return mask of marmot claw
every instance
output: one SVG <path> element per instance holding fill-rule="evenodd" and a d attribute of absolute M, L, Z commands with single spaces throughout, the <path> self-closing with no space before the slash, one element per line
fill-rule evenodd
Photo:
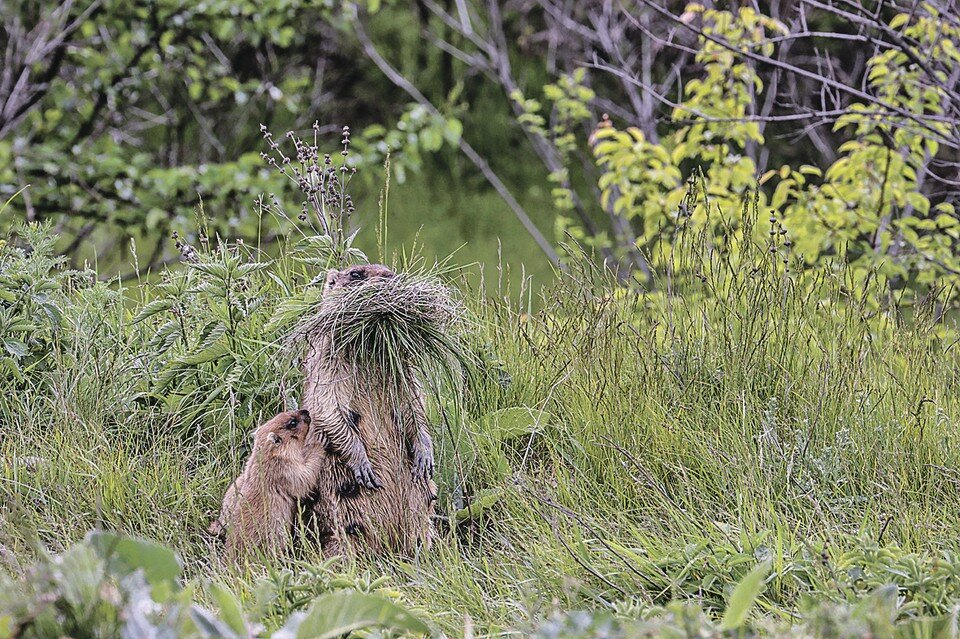
<path fill-rule="evenodd" d="M 382 485 L 378 480 L 371 465 L 368 462 L 353 469 L 357 483 L 369 489 L 378 489 L 382 487 Z"/>
<path fill-rule="evenodd" d="M 415 454 L 412 466 L 412 473 L 415 478 L 431 479 L 434 474 L 434 462 L 431 456 L 419 454 Z"/>

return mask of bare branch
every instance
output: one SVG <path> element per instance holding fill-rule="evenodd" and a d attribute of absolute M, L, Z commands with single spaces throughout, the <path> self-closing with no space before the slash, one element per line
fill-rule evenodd
<path fill-rule="evenodd" d="M 551 262 L 556 266 L 561 266 L 558 254 L 532 221 L 521 206 L 482 156 L 461 136 L 459 142 L 460 149 L 481 172 L 498 193 Z M 358 16 L 354 21 L 355 32 L 365 53 L 374 63 L 395 85 L 403 90 L 419 104 L 426 108 L 434 115 L 442 115 L 430 100 L 405 77 L 385 60 L 368 36 L 360 18 Z"/>

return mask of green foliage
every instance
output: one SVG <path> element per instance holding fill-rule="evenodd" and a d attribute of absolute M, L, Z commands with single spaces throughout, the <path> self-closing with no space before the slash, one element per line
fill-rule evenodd
<path fill-rule="evenodd" d="M 211 426 L 221 419 L 223 407 L 255 414 L 263 408 L 272 413 L 283 404 L 285 388 L 291 388 L 292 363 L 281 355 L 277 332 L 266 329 L 277 300 L 277 285 L 266 273 L 270 263 L 257 261 L 251 252 L 239 247 L 221 245 L 207 251 L 196 252 L 196 260 L 181 270 L 164 274 L 130 322 L 143 332 L 148 349 L 144 363 L 148 371 L 146 392 L 189 425 L 201 423 Z"/>
<path fill-rule="evenodd" d="M 270 260 L 244 245 L 198 246 L 189 264 L 168 269 L 154 282 L 111 288 L 71 273 L 50 273 L 42 251 L 18 249 L 19 270 L 54 282 L 61 331 L 21 374 L 0 376 L 0 423 L 13 424 L 0 439 L 0 560 L 22 574 L 33 530 L 48 547 L 64 550 L 95 526 L 153 538 L 179 551 L 185 583 L 141 621 L 229 633 L 277 631 L 319 597 L 342 590 L 362 591 L 418 613 L 449 635 L 530 631 L 559 611 L 561 632 L 670 634 L 689 627 L 708 633 L 775 633 L 791 618 L 791 632 L 843 637 L 872 628 L 933 632 L 956 609 L 960 579 L 953 532 L 960 525 L 957 430 L 956 350 L 921 315 L 909 328 L 864 301 L 875 294 L 841 265 L 787 272 L 781 260 L 782 244 L 754 240 L 755 213 L 730 222 L 727 236 L 693 224 L 677 233 L 670 296 L 625 291 L 585 259 L 543 296 L 536 311 L 480 290 L 463 294 L 477 322 L 467 339 L 482 363 L 469 384 L 462 427 L 441 400 L 431 406 L 443 523 L 433 549 L 410 562 L 384 559 L 334 569 L 304 552 L 303 563 L 225 571 L 210 558 L 214 548 L 203 532 L 245 456 L 245 434 L 302 384 L 299 368 L 283 358 L 278 339 L 290 325 L 283 309 L 307 303 L 317 269 L 284 251 Z M 120 608 L 178 574 L 168 552 L 100 533 L 74 559 L 77 574 L 126 573 L 141 559 L 157 562 L 130 594 L 118 585 Z M 121 617 L 76 585 L 77 619 L 113 629 Z M 175 617 L 170 604 L 188 590 L 218 615 Z M 761 589 L 758 576 L 744 580 L 761 563 L 771 566 Z M 108 546 L 117 552 L 107 561 L 89 559 Z M 892 583 L 898 597 L 873 596 Z M 591 611 L 563 618 L 565 609 Z"/>
<path fill-rule="evenodd" d="M 20 225 L 16 235 L 0 241 L 0 348 L 0 368 L 6 376 L 10 375 L 22 379 L 23 375 L 42 363 L 45 356 L 49 354 L 62 328 L 62 294 L 71 274 L 59 272 L 65 259 L 54 254 L 55 238 L 51 235 L 49 226 Z"/>
<path fill-rule="evenodd" d="M 665 267 L 685 223 L 707 226 L 718 237 L 759 184 L 758 205 L 782 224 L 801 266 L 822 265 L 839 258 L 849 264 L 857 282 L 880 276 L 889 286 L 873 304 L 889 303 L 892 292 L 906 287 L 898 302 L 909 305 L 932 292 L 956 288 L 959 269 L 954 250 L 960 235 L 960 223 L 950 203 L 934 204 L 922 190 L 924 173 L 948 131 L 940 120 L 950 92 L 945 86 L 926 86 L 918 80 L 923 70 L 917 61 L 929 55 L 959 62 L 960 29 L 940 19 L 935 7 L 924 3 L 914 14 L 894 16 L 889 27 L 901 31 L 909 45 L 880 51 L 868 61 L 867 90 L 880 104 L 855 103 L 835 122 L 835 129 L 851 135 L 830 167 L 786 166 L 758 175 L 755 149 L 765 144 L 764 132 L 752 110 L 764 88 L 753 61 L 737 49 L 775 56 L 777 37 L 789 32 L 785 25 L 748 7 L 726 12 L 691 3 L 683 19 L 701 22 L 696 59 L 704 71 L 684 84 L 683 98 L 672 110 L 669 127 L 658 141 L 651 140 L 636 126 L 620 130 L 605 120 L 589 139 L 599 170 L 600 207 L 629 221 L 635 245 L 653 266 Z M 536 135 L 553 138 L 564 152 L 564 166 L 570 166 L 569 126 L 562 121 L 548 129 L 539 102 L 516 96 L 526 110 L 520 121 Z M 592 92 L 567 80 L 568 91 L 551 84 L 543 89 L 553 109 L 568 114 L 567 120 L 583 121 Z M 571 217 L 562 226 L 581 242 L 616 253 L 623 246 L 605 234 L 586 234 Z M 692 202 L 687 197 L 690 173 L 705 183 L 704 197 Z M 554 192 L 558 210 L 569 211 L 574 207 L 569 188 Z M 569 185 L 566 167 L 554 180 Z"/>
<path fill-rule="evenodd" d="M 346 592 L 340 592 L 319 597 L 303 616 L 292 617 L 286 626 L 275 635 L 275 639 L 331 639 L 357 631 L 373 627 L 384 627 L 419 635 L 429 634 L 429 628 L 424 623 L 396 604 L 375 595 Z"/>
<path fill-rule="evenodd" d="M 608 614 L 580 612 L 559 614 L 538 628 L 534 635 L 539 639 L 566 638 L 589 639 L 628 639 L 654 637 L 666 639 L 740 637 L 767 637 L 781 639 L 801 638 L 832 639 L 855 639 L 863 637 L 955 637 L 957 633 L 955 614 L 923 623 L 907 622 L 895 622 L 896 589 L 884 588 L 855 604 L 818 604 L 790 623 L 780 622 L 768 619 L 757 623 L 741 625 L 732 630 L 716 624 L 695 605 L 673 603 L 641 620 L 633 619 L 617 619 Z"/>
<path fill-rule="evenodd" d="M 122 267 L 130 238 L 137 240 L 133 250 L 152 266 L 170 256 L 164 239 L 174 230 L 193 235 L 199 225 L 205 233 L 253 240 L 290 230 L 290 220 L 264 214 L 256 193 L 272 193 L 281 201 L 296 201 L 297 189 L 259 160 L 263 144 L 256 130 L 260 123 L 304 132 L 316 118 L 364 110 L 374 102 L 378 120 L 397 124 L 366 130 L 353 166 L 380 168 L 388 150 L 395 156 L 395 175 L 401 180 L 423 166 L 423 156 L 458 141 L 463 127 L 452 104 L 446 117 L 435 117 L 415 106 L 385 117 L 378 101 L 385 83 L 370 80 L 334 100 L 328 100 L 326 85 L 354 84 L 359 62 L 347 26 L 355 11 L 377 12 L 382 2 L 306 2 L 299 0 L 273 0 L 269 2 L 94 2 L 87 0 L 64 6 L 49 1 L 12 8 L 2 35 L 9 43 L 2 61 L 37 94 L 25 104 L 17 126 L 7 120 L 16 102 L 0 118 L 0 203 L 27 185 L 26 195 L 11 202 L 0 226 L 0 233 L 10 230 L 9 219 L 56 220 L 63 236 L 59 248 L 78 260 L 95 258 L 103 266 Z M 45 47 L 44 59 L 23 62 L 17 54 L 31 49 Z M 55 39 L 58 11 L 71 30 L 63 42 Z M 196 210 L 204 205 L 220 213 L 197 223 Z M 35 44 L 28 38 L 47 33 L 52 41 Z M 380 178 L 371 174 L 366 186 L 372 192 Z M 349 124 L 369 124 L 362 116 L 351 116 Z"/>
<path fill-rule="evenodd" d="M 400 185 L 405 183 L 410 173 L 419 173 L 424 167 L 424 156 L 438 152 L 445 145 L 457 146 L 463 133 L 463 123 L 458 117 L 460 109 L 451 104 L 445 105 L 444 112 L 452 115 L 433 114 L 423 105 L 412 103 L 406 107 L 395 126 L 389 129 L 381 124 L 373 124 L 363 129 L 361 137 L 354 141 L 358 153 L 357 166 L 382 166 L 389 156 L 392 174 Z"/>
<path fill-rule="evenodd" d="M 855 271 L 863 279 L 873 270 L 895 282 L 907 284 L 921 292 L 953 284 L 960 266 L 955 257 L 954 243 L 960 238 L 960 224 L 950 203 L 934 206 L 921 190 L 924 169 L 937 153 L 945 122 L 919 123 L 909 117 L 887 115 L 877 107 L 856 103 L 835 124 L 835 129 L 848 129 L 854 134 L 851 140 L 840 147 L 840 157 L 824 171 L 822 184 L 807 184 L 808 178 L 798 171 L 783 169 L 770 205 L 784 214 L 787 228 L 796 229 L 797 247 L 809 263 L 846 247 Z M 956 48 L 960 40 L 960 27 L 943 23 L 934 7 L 926 3 L 913 17 L 902 13 L 891 21 L 891 29 L 898 25 L 911 44 L 903 51 L 883 51 L 869 60 L 868 89 L 892 110 L 924 116 L 942 116 L 948 89 L 938 86 L 919 88 L 919 66 L 913 61 L 922 56 L 943 57 L 960 63 Z M 804 174 L 819 177 L 817 169 L 807 169 Z"/>
<path fill-rule="evenodd" d="M 343 636 L 365 629 L 379 629 L 395 636 L 420 636 L 432 633 L 429 627 L 405 607 L 381 595 L 350 589 L 351 580 L 338 576 L 332 583 L 325 569 L 313 571 L 313 592 L 327 592 L 306 599 L 305 612 L 292 612 L 283 626 L 272 633 L 245 612 L 240 599 L 223 583 L 212 583 L 205 589 L 219 608 L 216 613 L 196 603 L 198 590 L 181 582 L 179 561 L 172 552 L 152 542 L 97 531 L 59 555 L 46 555 L 17 578 L 0 573 L 0 637 L 103 636 L 152 636 L 297 639 L 321 639 Z M 553 613 L 529 634 L 540 639 L 556 638 L 711 637 L 749 636 L 778 638 L 803 637 L 834 639 L 873 636 L 922 637 L 955 637 L 958 631 L 955 611 L 928 617 L 914 617 L 901 602 L 903 589 L 888 583 L 844 603 L 812 598 L 791 622 L 747 613 L 759 593 L 770 564 L 762 562 L 749 572 L 733 589 L 728 608 L 719 623 L 696 604 L 675 602 L 640 612 L 634 609 Z M 258 599 L 273 596 L 261 589 Z"/>
<path fill-rule="evenodd" d="M 241 639 L 265 636 L 263 626 L 246 620 L 239 601 L 223 584 L 210 585 L 211 594 L 220 608 L 219 616 L 195 603 L 196 589 L 181 585 L 179 561 L 171 551 L 152 542 L 100 532 L 94 532 L 58 556 L 45 556 L 18 579 L 0 573 L 0 638 L 93 637 L 156 637 Z M 343 590 L 317 597 L 307 615 L 293 614 L 283 628 L 270 636 L 276 639 L 316 639 L 339 636 L 361 628 L 376 628 L 418 635 L 429 634 L 429 627 L 400 605 L 374 595 L 354 591 Z"/>
<path fill-rule="evenodd" d="M 569 229 L 570 223 L 566 216 L 575 208 L 574 196 L 567 167 L 577 150 L 576 128 L 589 120 L 592 114 L 587 106 L 596 95 L 585 83 L 585 70 L 581 68 L 560 77 L 556 83 L 549 83 L 543 87 L 544 97 L 552 103 L 550 123 L 541 113 L 543 108 L 542 102 L 532 99 L 526 99 L 520 91 L 514 91 L 509 98 L 518 105 L 521 112 L 517 121 L 535 135 L 550 141 L 556 150 L 563 167 L 554 169 L 547 177 L 552 186 L 551 195 L 559 216 L 556 224 Z"/>
<path fill-rule="evenodd" d="M 771 566 L 767 563 L 762 563 L 752 570 L 737 584 L 732 593 L 726 610 L 720 624 L 721 630 L 734 630 L 743 626 L 757 598 L 763 590 L 764 580 L 769 572 Z"/>

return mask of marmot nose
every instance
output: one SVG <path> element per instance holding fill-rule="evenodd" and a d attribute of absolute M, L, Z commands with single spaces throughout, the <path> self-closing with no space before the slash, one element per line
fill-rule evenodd
<path fill-rule="evenodd" d="M 305 424 L 309 425 L 311 421 L 310 415 L 308 410 L 303 409 L 299 411 L 300 418 Z"/>

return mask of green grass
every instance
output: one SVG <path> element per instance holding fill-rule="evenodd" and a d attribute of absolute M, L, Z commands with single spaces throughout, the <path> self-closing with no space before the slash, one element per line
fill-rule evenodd
<path fill-rule="evenodd" d="M 483 500 L 417 562 L 385 561 L 340 567 L 350 580 L 387 575 L 387 586 L 451 637 L 526 633 L 557 611 L 587 609 L 636 620 L 673 600 L 694 601 L 719 619 L 734 584 L 765 559 L 772 564 L 755 613 L 758 628 L 789 622 L 816 602 L 858 602 L 888 582 L 900 586 L 893 613 L 899 620 L 947 614 L 960 602 L 960 490 L 958 360 L 951 332 L 917 319 L 909 322 L 872 304 L 876 291 L 849 291 L 842 272 L 790 274 L 760 246 L 738 245 L 723 253 L 692 237 L 669 280 L 673 295 L 623 291 L 581 260 L 540 297 L 534 313 L 498 293 L 495 274 L 488 271 L 487 288 L 467 286 L 463 292 L 478 327 L 466 337 L 485 364 L 465 399 L 462 423 L 439 417 L 445 401 L 433 405 L 442 513 L 449 515 Z M 238 278 L 232 270 L 251 256 L 231 249 L 203 256 L 207 270 L 173 267 L 160 283 L 118 292 L 78 277 L 56 279 L 37 267 L 3 312 L 31 319 L 27 353 L 7 360 L 0 382 L 0 544 L 25 561 L 31 554 L 30 535 L 59 551 L 96 526 L 146 536 L 176 548 L 186 563 L 186 575 L 202 589 L 212 579 L 226 582 L 251 606 L 259 578 L 280 568 L 228 571 L 212 560 L 204 529 L 247 453 L 249 430 L 298 392 L 298 368 L 282 355 L 283 322 L 271 322 L 283 301 L 304 295 L 305 268 L 284 254 L 268 267 Z M 44 281 L 57 281 L 50 295 L 63 317 L 55 331 L 34 292 Z M 6 248 L 5 272 L 29 272 L 43 252 L 18 258 Z M 284 593 L 318 580 L 294 566 Z"/>

